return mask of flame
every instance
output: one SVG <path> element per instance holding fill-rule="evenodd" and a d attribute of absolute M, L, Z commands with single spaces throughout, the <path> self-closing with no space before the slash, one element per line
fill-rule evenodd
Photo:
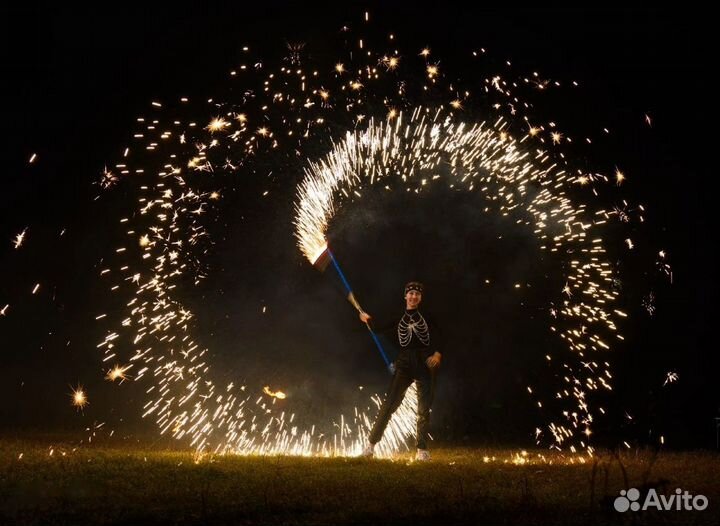
<path fill-rule="evenodd" d="M 269 386 L 264 386 L 263 391 L 266 394 L 272 397 L 280 399 L 284 399 L 286 398 L 286 394 L 282 391 L 278 391 L 274 392 L 269 389 Z"/>

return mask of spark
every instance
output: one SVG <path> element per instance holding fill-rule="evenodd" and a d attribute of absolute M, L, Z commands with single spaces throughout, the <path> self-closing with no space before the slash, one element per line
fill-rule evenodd
<path fill-rule="evenodd" d="M 107 189 L 113 186 L 118 182 L 119 178 L 114 174 L 106 168 L 103 171 L 99 184 L 103 189 Z"/>
<path fill-rule="evenodd" d="M 208 124 L 207 128 L 211 133 L 220 131 L 224 129 L 225 127 L 230 126 L 228 122 L 222 118 L 216 117 Z"/>
<path fill-rule="evenodd" d="M 381 61 L 381 62 L 386 68 L 389 71 L 395 70 L 399 64 L 399 57 L 394 56 L 390 57 L 384 56 Z"/>
<path fill-rule="evenodd" d="M 15 249 L 19 249 L 23 244 L 25 240 L 28 228 L 26 227 L 23 231 L 16 235 L 13 241 L 13 244 Z"/>
<path fill-rule="evenodd" d="M 126 366 L 124 367 L 117 365 L 112 368 L 112 369 L 108 371 L 105 378 L 110 381 L 121 380 L 121 382 L 127 379 L 126 372 L 133 366 Z"/>
<path fill-rule="evenodd" d="M 666 374 L 665 382 L 664 380 L 663 386 L 665 386 L 671 383 L 676 383 L 679 379 L 679 374 L 671 371 Z"/>
<path fill-rule="evenodd" d="M 642 304 L 650 316 L 653 316 L 656 310 L 655 303 L 655 296 L 653 292 L 650 292 L 643 300 Z"/>
<path fill-rule="evenodd" d="M 626 178 L 624 174 L 618 169 L 616 169 L 615 176 L 616 180 L 616 184 L 619 186 L 623 183 Z"/>
<path fill-rule="evenodd" d="M 70 395 L 72 399 L 72 405 L 81 410 L 89 404 L 86 393 L 81 385 L 79 385 L 75 388 L 72 388 L 72 391 Z"/>

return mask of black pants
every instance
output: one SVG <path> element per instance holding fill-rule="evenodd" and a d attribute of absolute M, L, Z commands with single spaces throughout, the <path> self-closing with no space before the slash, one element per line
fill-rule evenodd
<path fill-rule="evenodd" d="M 369 438 L 370 444 L 375 444 L 380 441 L 391 417 L 401 404 L 407 390 L 414 381 L 416 385 L 418 396 L 417 421 L 417 449 L 427 449 L 427 443 L 430 412 L 435 390 L 435 372 L 427 367 L 425 361 L 432 352 L 425 350 L 403 350 L 395 363 L 396 369 L 386 396 L 382 404 Z"/>

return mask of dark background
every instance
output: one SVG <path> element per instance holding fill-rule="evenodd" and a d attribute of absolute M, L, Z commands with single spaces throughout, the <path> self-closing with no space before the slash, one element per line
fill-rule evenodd
<path fill-rule="evenodd" d="M 105 328 L 93 321 L 97 314 L 115 308 L 97 277 L 101 257 L 116 247 L 118 209 L 125 195 L 121 185 L 108 200 L 93 201 L 102 167 L 116 162 L 138 116 L 151 100 L 184 96 L 205 98 L 221 90 L 244 45 L 273 57 L 283 57 L 288 42 L 306 42 L 307 53 L 333 57 L 330 43 L 343 24 L 358 25 L 367 4 L 299 5 L 266 2 L 259 5 L 216 8 L 190 4 L 136 8 L 120 4 L 77 10 L 28 4 L 2 7 L 3 131 L 0 183 L 0 308 L 10 302 L 8 316 L 0 319 L 1 421 L 5 429 L 75 429 L 94 421 L 124 419 L 128 429 L 152 429 L 150 422 L 137 422 L 143 389 L 130 383 L 113 390 L 107 387 L 97 345 Z M 634 228 L 635 254 L 623 250 L 623 237 L 609 243 L 623 276 L 623 306 L 632 316 L 622 329 L 627 341 L 613 350 L 615 396 L 606 401 L 612 415 L 597 424 L 599 443 L 611 444 L 627 438 L 655 444 L 661 433 L 672 447 L 713 447 L 720 399 L 714 325 L 716 291 L 714 170 L 716 107 L 709 85 L 716 62 L 711 55 L 708 14 L 676 10 L 483 9 L 442 5 L 371 7 L 369 33 L 393 30 L 403 51 L 430 46 L 444 68 L 466 79 L 480 74 L 464 70 L 468 49 L 486 48 L 498 67 L 510 59 L 517 71 L 541 71 L 544 77 L 580 81 L 582 88 L 573 100 L 550 99 L 553 117 L 568 128 L 597 135 L 604 125 L 613 132 L 578 162 L 612 174 L 617 165 L 629 176 L 622 195 L 646 207 L 645 224 Z M 471 196 L 438 191 L 411 202 L 400 196 L 344 210 L 330 228 L 335 250 L 366 309 L 382 319 L 402 308 L 401 285 L 411 278 L 427 282 L 425 305 L 441 321 L 447 348 L 434 415 L 433 433 L 440 440 L 482 443 L 528 443 L 534 427 L 544 421 L 527 395 L 526 385 L 557 385 L 545 368 L 544 355 L 561 345 L 548 331 L 548 298 L 563 286 L 563 277 L 539 249 L 532 235 L 478 211 Z M 295 248 L 290 222 L 293 185 L 287 184 L 286 194 L 255 204 L 230 197 L 217 228 L 218 240 L 209 259 L 210 275 L 201 289 L 186 299 L 201 320 L 201 340 L 211 348 L 214 380 L 266 383 L 287 389 L 299 411 L 332 416 L 357 399 L 357 386 L 381 391 L 385 383 L 380 360 L 351 308 L 342 301 L 332 277 L 312 270 Z M 80 415 L 69 404 L 68 391 L 79 382 L 86 386 L 92 404 Z M 654 269 L 654 253 L 667 250 L 673 270 L 673 285 Z M 9 241 L 28 226 L 27 246 L 16 252 Z M 641 302 L 652 291 L 657 311 L 651 317 Z M 679 373 L 679 383 L 662 387 L 669 370 Z M 35 282 L 43 283 L 39 295 L 29 295 Z M 26 163 L 32 153 L 39 154 L 35 164 Z"/>

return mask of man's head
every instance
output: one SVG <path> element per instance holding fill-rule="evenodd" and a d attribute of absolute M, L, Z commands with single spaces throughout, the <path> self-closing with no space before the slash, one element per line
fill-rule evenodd
<path fill-rule="evenodd" d="M 404 297 L 406 301 L 406 309 L 417 309 L 422 299 L 423 288 L 423 284 L 419 282 L 415 281 L 411 281 L 405 285 L 404 292 Z"/>

